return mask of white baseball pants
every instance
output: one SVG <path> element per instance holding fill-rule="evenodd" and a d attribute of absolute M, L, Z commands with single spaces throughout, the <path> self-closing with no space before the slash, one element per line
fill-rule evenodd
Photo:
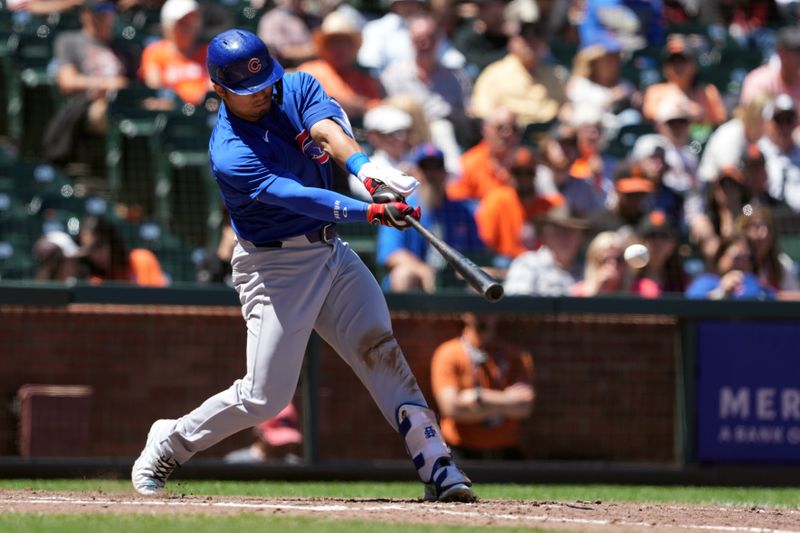
<path fill-rule="evenodd" d="M 304 236 L 287 239 L 282 248 L 258 248 L 243 239 L 236 246 L 232 260 L 234 285 L 239 295 L 247 328 L 247 373 L 229 388 L 208 399 L 193 411 L 179 419 L 167 442 L 178 462 L 183 463 L 196 453 L 239 431 L 253 426 L 276 415 L 293 398 L 308 340 L 313 328 L 348 363 L 368 390 L 387 421 L 397 430 L 396 409 L 403 404 L 427 405 L 401 350 L 393 336 L 388 308 L 384 296 L 372 274 L 353 250 L 337 237 L 330 243 L 309 243 Z"/>

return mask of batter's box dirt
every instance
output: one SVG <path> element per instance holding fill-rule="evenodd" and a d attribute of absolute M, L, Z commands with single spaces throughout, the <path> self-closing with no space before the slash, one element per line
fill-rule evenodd
<path fill-rule="evenodd" d="M 740 533 L 800 533 L 800 511 L 795 509 L 638 503 L 516 501 L 512 500 L 482 500 L 474 504 L 453 504 L 425 503 L 416 500 L 307 498 L 295 499 L 183 496 L 175 495 L 159 498 L 148 498 L 126 494 L 58 492 L 27 490 L 1 490 L 0 495 L 0 513 L 37 513 L 70 514 L 92 513 L 233 515 L 247 513 L 318 516 L 322 517 L 398 523 L 439 524 L 530 527 L 574 531 L 609 532 L 683 532 L 696 530 Z"/>

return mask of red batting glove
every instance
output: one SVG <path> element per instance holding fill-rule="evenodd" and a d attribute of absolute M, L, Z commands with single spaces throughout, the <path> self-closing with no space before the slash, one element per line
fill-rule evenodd
<path fill-rule="evenodd" d="M 372 198 L 374 203 L 405 202 L 405 198 L 397 192 L 381 181 L 374 178 L 366 178 L 363 183 Z"/>
<path fill-rule="evenodd" d="M 379 224 L 400 229 L 407 229 L 410 225 L 405 218 L 410 217 L 420 221 L 420 207 L 414 208 L 402 202 L 393 201 L 388 203 L 374 203 L 369 205 L 367 211 L 367 221 L 373 224 Z"/>

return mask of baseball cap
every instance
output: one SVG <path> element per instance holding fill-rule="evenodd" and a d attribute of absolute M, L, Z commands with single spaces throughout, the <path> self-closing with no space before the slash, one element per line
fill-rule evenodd
<path fill-rule="evenodd" d="M 373 131 L 384 134 L 390 134 L 399 131 L 409 129 L 412 125 L 413 120 L 410 114 L 400 109 L 391 106 L 381 105 L 371 109 L 364 115 L 363 124 L 365 129 L 369 131 Z"/>
<path fill-rule="evenodd" d="M 96 13 L 112 11 L 116 11 L 116 2 L 109 0 L 84 0 L 83 7 L 86 9 Z"/>
<path fill-rule="evenodd" d="M 433 159 L 444 161 L 444 152 L 432 143 L 424 143 L 415 147 L 412 152 L 411 157 L 412 161 L 418 165 L 421 161 Z"/>
<path fill-rule="evenodd" d="M 281 79 L 284 73 L 284 69 L 270 54 L 264 42 L 257 36 L 249 31 L 238 29 L 232 29 L 221 33 L 212 39 L 207 52 L 207 66 L 210 78 L 214 82 L 237 95 L 247 95 L 257 93 L 274 84 Z"/>
<path fill-rule="evenodd" d="M 762 115 L 765 120 L 772 120 L 781 113 L 796 112 L 795 104 L 793 98 L 787 94 L 783 93 L 776 96 L 774 100 L 768 103 L 765 107 Z"/>
<path fill-rule="evenodd" d="M 160 12 L 160 18 L 162 27 L 172 27 L 180 20 L 187 15 L 200 9 L 199 4 L 194 0 L 167 0 L 163 5 Z"/>
<path fill-rule="evenodd" d="M 637 165 L 620 164 L 615 171 L 615 190 L 619 193 L 625 194 L 642 193 L 651 193 L 654 189 L 654 184 L 648 179 L 640 175 L 639 170 Z"/>
<path fill-rule="evenodd" d="M 288 444 L 300 444 L 302 441 L 302 434 L 299 428 L 298 413 L 291 402 L 273 418 L 258 425 L 257 428 L 261 433 L 266 442 L 273 446 L 280 446 Z"/>
<path fill-rule="evenodd" d="M 542 216 L 536 220 L 541 224 L 550 224 L 561 227 L 567 228 L 584 230 L 589 228 L 588 220 L 575 216 L 567 203 L 562 202 L 555 205 L 551 208 Z"/>

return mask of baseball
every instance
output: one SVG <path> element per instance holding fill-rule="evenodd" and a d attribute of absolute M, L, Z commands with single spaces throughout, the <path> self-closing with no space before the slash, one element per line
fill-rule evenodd
<path fill-rule="evenodd" d="M 630 267 L 637 269 L 645 267 L 648 263 L 650 258 L 648 249 L 642 244 L 636 243 L 627 247 L 624 252 L 624 258 Z"/>

